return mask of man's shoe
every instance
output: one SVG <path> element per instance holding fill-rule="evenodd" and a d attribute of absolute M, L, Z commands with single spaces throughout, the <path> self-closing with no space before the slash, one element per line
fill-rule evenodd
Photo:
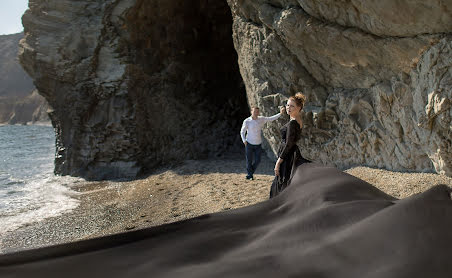
<path fill-rule="evenodd" d="M 252 180 L 255 179 L 251 176 L 248 176 L 247 174 L 246 179 L 248 180 Z"/>

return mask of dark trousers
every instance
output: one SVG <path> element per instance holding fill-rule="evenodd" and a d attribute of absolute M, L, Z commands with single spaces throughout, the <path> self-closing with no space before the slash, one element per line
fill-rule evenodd
<path fill-rule="evenodd" d="M 262 149 L 260 143 L 259 145 L 255 145 L 248 143 L 247 143 L 245 148 L 246 152 L 246 162 L 248 177 L 253 177 L 253 175 L 255 171 L 261 160 L 261 155 Z"/>

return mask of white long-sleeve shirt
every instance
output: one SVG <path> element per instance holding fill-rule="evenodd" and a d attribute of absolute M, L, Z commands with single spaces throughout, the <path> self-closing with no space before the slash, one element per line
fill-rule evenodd
<path fill-rule="evenodd" d="M 258 145 L 262 143 L 261 131 L 263 126 L 266 122 L 273 121 L 279 118 L 282 115 L 279 113 L 275 115 L 270 117 L 266 117 L 260 116 L 255 120 L 253 120 L 251 116 L 247 118 L 244 120 L 241 128 L 241 132 L 240 132 L 243 143 L 247 142 L 254 145 Z"/>

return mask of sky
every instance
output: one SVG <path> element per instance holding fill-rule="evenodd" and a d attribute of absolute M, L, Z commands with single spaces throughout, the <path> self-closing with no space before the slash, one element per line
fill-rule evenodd
<path fill-rule="evenodd" d="M 22 32 L 23 28 L 21 20 L 22 15 L 28 7 L 28 0 L 0 0 L 0 35 L 11 34 Z"/>

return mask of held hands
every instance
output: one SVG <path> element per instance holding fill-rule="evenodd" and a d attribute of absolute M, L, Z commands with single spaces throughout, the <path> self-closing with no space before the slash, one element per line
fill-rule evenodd
<path fill-rule="evenodd" d="M 284 114 L 286 110 L 284 106 L 281 106 L 280 109 L 280 114 L 284 115 L 282 114 Z"/>

